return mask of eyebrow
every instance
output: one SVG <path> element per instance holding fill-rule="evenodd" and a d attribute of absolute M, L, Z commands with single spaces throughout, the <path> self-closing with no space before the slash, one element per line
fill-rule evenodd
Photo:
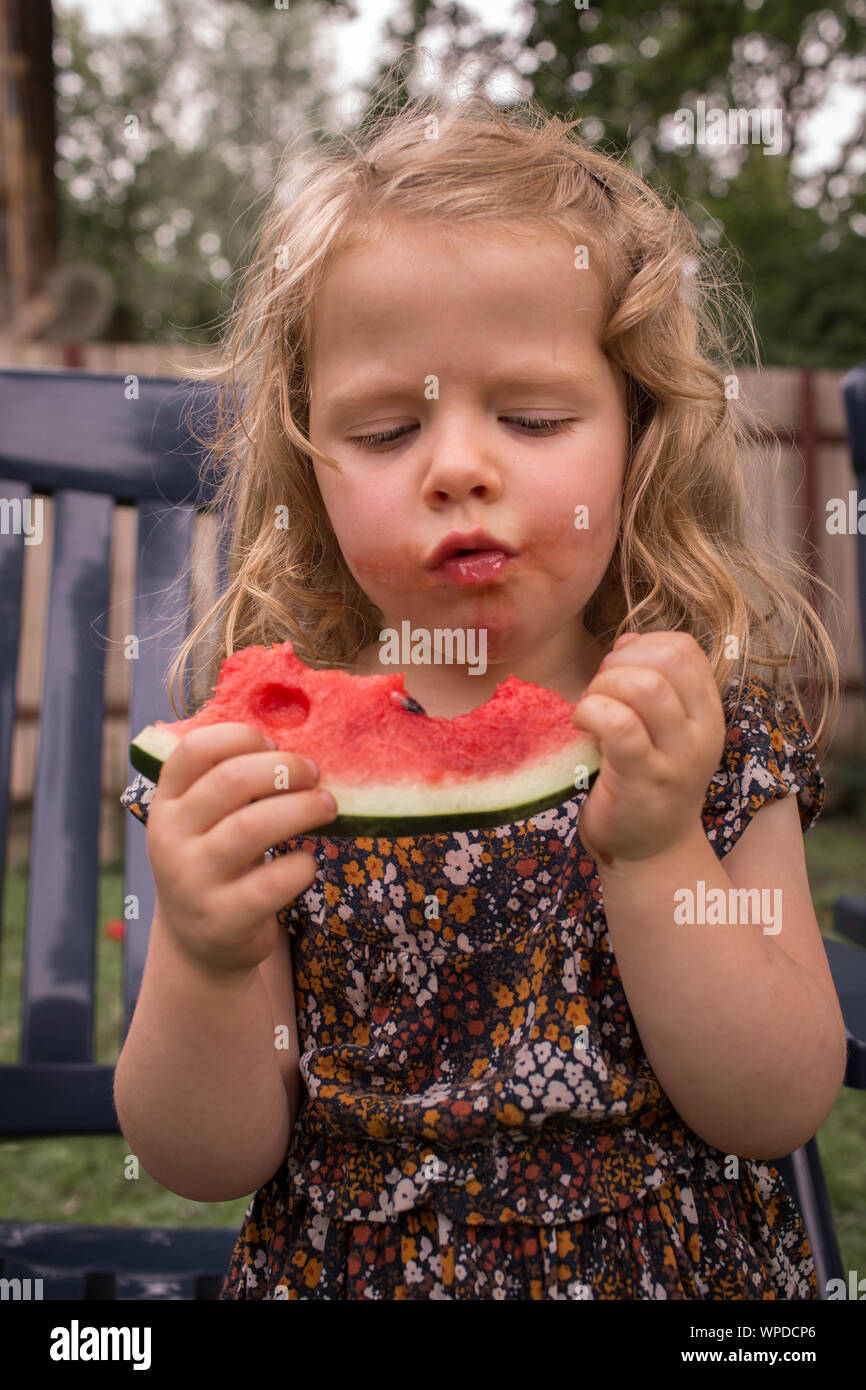
<path fill-rule="evenodd" d="M 484 380 L 488 388 L 497 391 L 512 389 L 551 390 L 589 390 L 598 386 L 600 380 L 595 372 L 578 369 L 570 371 L 552 369 L 548 363 L 529 364 L 524 368 L 489 375 Z M 335 421 L 341 419 L 348 413 L 359 408 L 388 403 L 423 388 L 423 386 L 395 383 L 390 379 L 383 379 L 379 382 L 374 381 L 364 389 L 348 385 L 330 394 L 325 400 L 322 407 Z"/>

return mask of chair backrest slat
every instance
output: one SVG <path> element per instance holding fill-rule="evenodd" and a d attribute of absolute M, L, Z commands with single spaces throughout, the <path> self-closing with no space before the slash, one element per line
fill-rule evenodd
<path fill-rule="evenodd" d="M 148 723 L 175 719 L 164 678 L 175 650 L 189 625 L 179 621 L 186 613 L 189 597 L 189 557 L 194 534 L 195 510 L 189 507 L 168 509 L 158 503 L 146 501 L 139 504 L 135 611 L 134 616 L 135 635 L 139 638 L 140 659 L 133 663 L 129 729 L 132 738 Z M 125 840 L 125 900 L 130 904 L 125 934 L 124 980 L 124 1034 L 130 1023 L 143 972 L 155 902 L 155 889 L 148 859 L 145 832 L 132 816 L 127 817 Z"/>
<path fill-rule="evenodd" d="M 189 432 L 192 425 L 198 434 L 215 392 L 208 385 L 157 377 L 130 377 L 85 371 L 4 369 L 0 373 L 0 419 L 3 425 L 0 458 L 9 465 L 0 472 L 46 492 L 64 488 L 109 494 L 124 503 L 150 499 L 166 503 L 191 501 L 209 490 L 199 488 L 198 463 L 202 449 Z"/>
<path fill-rule="evenodd" d="M 20 638 L 25 536 L 19 523 L 23 506 L 30 497 L 30 486 L 21 482 L 2 479 L 0 483 L 0 505 L 3 509 L 2 530 L 0 537 L 0 905 L 4 900 L 6 854 L 5 849 L 8 831 L 18 660 Z M 2 938 L 2 916 L 0 916 L 0 938 Z"/>
<path fill-rule="evenodd" d="M 82 1062 L 92 1060 L 95 930 L 98 900 L 99 833 L 104 697 L 105 629 L 109 602 L 109 569 L 113 499 L 66 489 L 54 497 L 54 534 L 34 802 L 21 1027 L 21 1060 L 25 1062 Z"/>

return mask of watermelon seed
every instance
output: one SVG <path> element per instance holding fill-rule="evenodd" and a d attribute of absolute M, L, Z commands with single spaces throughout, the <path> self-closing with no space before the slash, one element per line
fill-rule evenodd
<path fill-rule="evenodd" d="M 390 691 L 390 700 L 396 707 L 401 708 L 410 712 L 423 714 L 426 712 L 421 705 L 409 695 L 396 690 Z"/>

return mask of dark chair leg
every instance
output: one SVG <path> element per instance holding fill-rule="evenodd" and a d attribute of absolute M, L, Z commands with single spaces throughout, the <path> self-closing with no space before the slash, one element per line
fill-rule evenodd
<path fill-rule="evenodd" d="M 82 1301 L 107 1301 L 116 1300 L 116 1276 L 110 1272 L 89 1272 L 84 1275 Z"/>
<path fill-rule="evenodd" d="M 218 1301 L 219 1295 L 223 1282 L 223 1276 L 201 1275 L 196 1278 L 194 1298 L 197 1301 Z"/>

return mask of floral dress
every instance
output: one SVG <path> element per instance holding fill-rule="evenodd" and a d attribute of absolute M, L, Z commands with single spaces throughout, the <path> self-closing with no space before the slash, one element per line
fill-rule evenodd
<path fill-rule="evenodd" d="M 314 884 L 277 915 L 291 940 L 303 1100 L 282 1166 L 250 1199 L 220 1299 L 530 1299 L 645 1300 L 818 1299 L 812 1253 L 795 1204 L 772 1162 L 729 1158 L 703 1141 L 677 1114 L 649 1064 L 623 989 L 606 925 L 600 880 L 579 836 L 579 814 L 586 791 L 525 822 L 488 829 L 387 839 L 342 839 L 306 834 L 268 851 L 310 850 L 320 865 Z M 702 816 L 707 838 L 722 860 L 762 805 L 795 792 L 803 831 L 819 816 L 826 786 L 796 707 L 771 686 L 750 679 L 735 722 L 732 688 L 722 698 L 729 724 L 722 760 L 708 787 Z M 143 821 L 154 785 L 139 776 L 120 798 Z"/>

